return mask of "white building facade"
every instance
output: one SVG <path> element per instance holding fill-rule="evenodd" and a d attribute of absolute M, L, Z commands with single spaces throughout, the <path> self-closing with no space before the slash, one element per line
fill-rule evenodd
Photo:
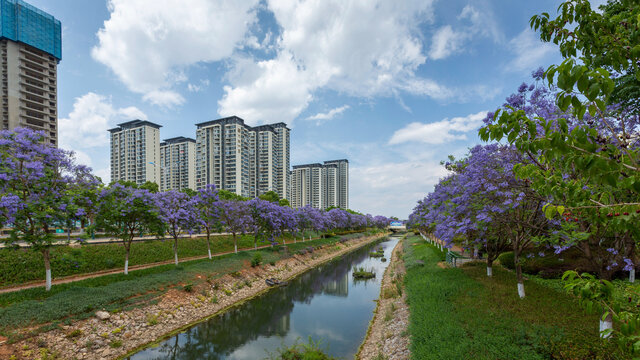
<path fill-rule="evenodd" d="M 160 145 L 160 156 L 161 174 L 160 191 L 175 190 L 182 190 L 188 188 L 194 190 L 196 189 L 196 181 L 195 177 L 196 171 L 196 142 L 193 138 L 179 137 L 165 139 Z"/>
<path fill-rule="evenodd" d="M 324 209 L 331 207 L 339 207 L 347 210 L 349 205 L 348 178 L 348 159 L 326 161 L 322 164 L 317 163 L 293 166 L 290 179 L 291 185 L 291 206 L 295 208 L 303 207 L 309 205 L 315 208 Z"/>
<path fill-rule="evenodd" d="M 268 191 L 275 191 L 282 198 L 288 198 L 289 152 L 289 130 L 284 123 L 273 124 L 251 127 L 245 124 L 243 119 L 233 116 L 196 124 L 196 189 L 202 188 L 208 184 L 214 184 L 218 188 L 226 190 L 245 197 L 256 197 Z"/>
<path fill-rule="evenodd" d="M 160 148 L 160 125 L 148 121 L 140 120 L 135 120 L 119 124 L 118 127 L 109 130 L 111 139 L 111 151 L 110 155 L 111 171 L 111 181 L 132 181 L 139 185 L 143 184 L 147 181 L 153 182 L 160 185 L 161 181 Z"/>

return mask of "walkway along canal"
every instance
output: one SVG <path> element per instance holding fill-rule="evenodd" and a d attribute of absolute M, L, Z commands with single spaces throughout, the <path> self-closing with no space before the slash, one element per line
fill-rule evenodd
<path fill-rule="evenodd" d="M 368 257 L 371 251 L 380 247 L 384 249 L 385 259 L 390 259 L 392 250 L 400 239 L 392 237 L 356 250 L 310 270 L 289 282 L 288 286 L 275 288 L 264 294 L 184 331 L 151 347 L 145 349 L 129 357 L 134 360 L 147 359 L 263 359 L 280 347 L 293 345 L 296 341 L 305 342 L 310 337 L 315 341 L 322 340 L 322 346 L 328 354 L 341 358 L 353 358 L 365 336 L 380 292 L 380 281 L 389 261 Z M 375 270 L 376 278 L 367 280 L 353 280 L 352 272 L 358 267 Z"/>

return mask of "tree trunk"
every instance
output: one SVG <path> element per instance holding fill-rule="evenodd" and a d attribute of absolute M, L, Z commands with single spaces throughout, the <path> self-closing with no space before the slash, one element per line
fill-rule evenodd
<path fill-rule="evenodd" d="M 178 255 L 177 250 L 178 244 L 178 240 L 177 236 L 175 237 L 174 238 L 174 260 L 176 267 L 178 264 Z"/>
<path fill-rule="evenodd" d="M 635 281 L 635 267 L 633 267 L 631 271 L 629 273 L 629 281 L 630 283 L 634 283 Z"/>
<path fill-rule="evenodd" d="M 71 238 L 71 227 L 69 226 L 67 230 L 67 241 L 70 242 Z"/>
<path fill-rule="evenodd" d="M 523 281 L 522 268 L 519 260 L 520 256 L 520 253 L 519 249 L 514 248 L 514 261 L 516 270 L 517 282 L 518 294 L 521 299 L 525 297 L 525 291 Z"/>
<path fill-rule="evenodd" d="M 44 260 L 46 276 L 46 291 L 50 291 L 51 289 L 52 276 L 51 275 L 50 256 L 50 252 L 48 248 L 45 248 L 42 252 Z"/>
<path fill-rule="evenodd" d="M 130 255 L 130 246 L 125 246 L 125 259 L 124 274 L 128 276 L 129 253 Z"/>
<path fill-rule="evenodd" d="M 210 246 L 210 232 L 211 231 L 207 230 L 207 241 L 208 253 L 208 257 L 211 261 L 212 257 Z"/>
<path fill-rule="evenodd" d="M 492 269 L 493 259 L 489 258 L 487 260 L 487 275 L 488 277 L 492 277 Z"/>
<path fill-rule="evenodd" d="M 233 233 L 234 245 L 234 251 L 237 255 L 238 251 L 237 242 L 236 235 L 237 234 Z"/>
<path fill-rule="evenodd" d="M 602 316 L 600 319 L 600 324 L 599 328 L 600 332 L 600 337 L 605 339 L 610 337 L 611 336 L 611 332 L 604 333 L 602 332 L 608 330 L 612 329 L 612 317 L 610 312 L 602 321 Z M 604 312 L 603 315 L 604 317 Z"/>

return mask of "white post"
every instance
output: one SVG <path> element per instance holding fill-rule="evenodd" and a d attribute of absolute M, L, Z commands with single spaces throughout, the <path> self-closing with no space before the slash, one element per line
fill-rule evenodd
<path fill-rule="evenodd" d="M 212 250 L 208 249 L 208 258 L 211 259 L 212 259 L 212 256 L 211 251 Z"/>
<path fill-rule="evenodd" d="M 128 264 L 129 262 L 127 258 L 125 261 L 124 274 L 127 275 L 128 275 Z"/>
<path fill-rule="evenodd" d="M 629 281 L 630 283 L 634 283 L 635 281 L 635 268 L 633 268 L 629 273 Z"/>
<path fill-rule="evenodd" d="M 238 251 L 237 243 L 235 244 L 234 245 L 234 252 L 237 253 Z"/>
<path fill-rule="evenodd" d="M 51 269 L 46 269 L 46 291 L 50 291 L 51 287 L 52 280 L 51 273 Z"/>
<path fill-rule="evenodd" d="M 177 252 L 178 251 L 174 252 L 174 255 L 175 265 L 178 265 L 178 257 Z"/>
<path fill-rule="evenodd" d="M 518 294 L 521 299 L 525 297 L 525 293 L 524 284 L 520 283 L 518 283 L 517 286 L 518 290 Z"/>
<path fill-rule="evenodd" d="M 488 277 L 492 277 L 492 268 L 491 266 L 487 266 L 487 275 Z"/>
<path fill-rule="evenodd" d="M 611 336 L 611 332 L 605 333 L 603 335 L 603 331 L 607 330 L 612 329 L 612 324 L 611 320 L 607 319 L 608 320 L 600 320 L 599 325 L 600 333 L 600 337 L 605 339 L 610 337 Z"/>

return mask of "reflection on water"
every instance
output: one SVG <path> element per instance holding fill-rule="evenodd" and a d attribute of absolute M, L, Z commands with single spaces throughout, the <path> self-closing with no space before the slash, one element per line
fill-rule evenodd
<path fill-rule="evenodd" d="M 291 345 L 298 340 L 305 341 L 310 336 L 316 341 L 321 339 L 329 354 L 342 358 L 352 358 L 363 340 L 379 294 L 381 277 L 388 263 L 375 258 L 368 258 L 372 248 L 383 247 L 386 259 L 390 259 L 391 251 L 399 239 L 390 238 L 381 243 L 363 248 L 307 272 L 290 282 L 288 286 L 274 289 L 265 294 L 185 331 L 163 342 L 159 346 L 146 349 L 130 357 L 130 359 L 262 359 L 282 345 Z M 376 278 L 368 281 L 352 281 L 352 269 L 358 266 L 375 269 Z"/>

